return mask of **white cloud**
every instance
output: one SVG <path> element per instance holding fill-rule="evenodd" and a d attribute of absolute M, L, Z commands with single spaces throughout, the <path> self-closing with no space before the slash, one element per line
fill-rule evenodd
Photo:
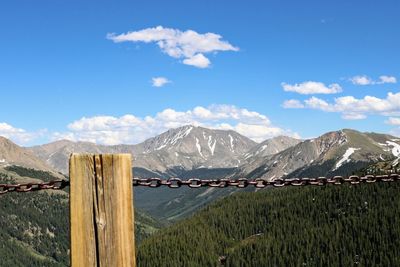
<path fill-rule="evenodd" d="M 293 99 L 289 99 L 291 100 L 286 100 L 282 105 L 283 107 L 288 109 L 291 108 L 304 108 L 304 106 L 299 100 Z"/>
<path fill-rule="evenodd" d="M 153 77 L 152 80 L 152 86 L 155 87 L 162 87 L 167 84 L 170 83 L 171 83 L 171 81 L 164 77 Z"/>
<path fill-rule="evenodd" d="M 393 125 L 400 126 L 400 119 L 399 117 L 395 118 L 396 117 L 391 117 L 385 122 L 388 124 Z"/>
<path fill-rule="evenodd" d="M 400 117 L 390 117 L 389 119 L 385 121 L 385 123 L 391 125 L 396 126 L 396 128 L 392 129 L 390 132 L 390 134 L 392 134 L 396 136 L 400 137 Z"/>
<path fill-rule="evenodd" d="M 344 113 L 343 115 L 342 113 L 342 118 L 346 120 L 361 120 L 366 118 L 367 116 L 365 114 L 349 113 Z"/>
<path fill-rule="evenodd" d="M 396 77 L 392 76 L 389 76 L 383 75 L 379 77 L 380 81 L 377 83 L 382 83 L 380 84 L 387 83 L 397 83 L 397 81 Z"/>
<path fill-rule="evenodd" d="M 291 92 L 295 92 L 301 94 L 333 94 L 338 93 L 342 91 L 342 89 L 340 85 L 336 83 L 326 86 L 324 83 L 312 81 L 307 81 L 302 83 L 298 84 L 291 85 L 286 83 L 281 84 L 285 92 L 286 91 Z"/>
<path fill-rule="evenodd" d="M 179 111 L 172 109 L 166 109 L 158 113 L 154 116 L 147 116 L 143 118 L 137 117 L 129 114 L 121 117 L 106 116 L 84 117 L 68 125 L 69 132 L 63 133 L 55 133 L 52 139 L 67 139 L 75 141 L 86 141 L 109 145 L 122 144 L 120 143 L 133 144 L 138 143 L 172 128 L 180 127 L 188 124 L 216 129 L 230 130 L 234 130 L 256 141 L 260 142 L 266 139 L 279 135 L 287 135 L 299 137 L 297 133 L 283 129 L 272 124 L 268 117 L 257 112 L 230 105 L 214 105 L 207 107 L 199 106 L 187 111 Z"/>
<path fill-rule="evenodd" d="M 200 53 L 188 58 L 184 59 L 183 62 L 184 64 L 194 66 L 200 68 L 207 68 L 210 64 L 211 63 L 209 59 L 204 56 L 204 55 Z"/>
<path fill-rule="evenodd" d="M 23 129 L 14 127 L 8 123 L 2 122 L 0 124 L 0 136 L 2 136 L 13 141 L 14 142 L 20 145 L 24 145 L 41 136 L 46 130 L 42 130 L 35 132 L 29 132 Z"/>
<path fill-rule="evenodd" d="M 296 138 L 300 138 L 300 137 L 297 133 L 293 133 L 288 131 L 284 131 L 284 130 L 278 127 L 274 127 L 270 125 L 258 125 L 254 124 L 238 123 L 237 125 L 233 127 L 233 131 L 234 130 L 243 135 L 248 136 L 250 132 L 251 134 L 251 139 L 255 140 L 257 142 L 261 142 L 267 139 L 275 136 L 284 135 L 288 135 L 292 136 Z"/>
<path fill-rule="evenodd" d="M 182 59 L 184 64 L 190 65 L 201 68 L 209 66 L 210 62 L 208 58 L 203 54 L 221 51 L 237 51 L 240 49 L 232 45 L 229 42 L 221 40 L 223 36 L 213 33 L 207 33 L 201 34 L 191 30 L 181 31 L 177 29 L 165 28 L 161 26 L 158 26 L 154 28 L 147 28 L 142 30 L 124 33 L 119 35 L 113 34 L 108 34 L 107 38 L 117 43 L 122 42 L 143 42 L 148 43 L 155 42 L 163 52 L 172 57 Z"/>
<path fill-rule="evenodd" d="M 351 78 L 350 79 L 351 82 L 356 85 L 371 85 L 378 84 L 393 83 L 397 83 L 397 81 L 396 77 L 392 76 L 382 75 L 380 76 L 378 81 L 375 81 L 369 77 L 365 75 L 359 75 Z"/>
<path fill-rule="evenodd" d="M 372 79 L 365 75 L 359 75 L 351 78 L 350 79 L 351 82 L 356 85 L 367 85 L 374 84 L 374 81 Z"/>
<path fill-rule="evenodd" d="M 319 109 L 325 111 L 331 111 L 331 108 L 329 104 L 325 101 L 316 97 L 311 97 L 310 99 L 303 101 L 305 102 L 305 106 L 309 108 L 315 109 Z"/>
<path fill-rule="evenodd" d="M 322 99 L 315 97 L 314 96 L 304 101 L 302 104 L 307 108 L 320 110 L 328 112 L 335 112 L 342 113 L 342 118 L 347 119 L 364 119 L 370 114 L 376 114 L 386 116 L 395 116 L 400 115 L 400 93 L 388 93 L 387 98 L 380 98 L 372 96 L 365 96 L 364 98 L 358 99 L 352 96 L 347 96 L 335 98 L 334 103 L 329 103 Z"/>

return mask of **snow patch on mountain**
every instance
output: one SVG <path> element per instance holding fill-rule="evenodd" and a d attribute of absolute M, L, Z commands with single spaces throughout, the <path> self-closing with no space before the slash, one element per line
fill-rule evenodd
<path fill-rule="evenodd" d="M 230 141 L 231 151 L 234 152 L 234 142 L 233 144 L 234 140 L 231 134 L 229 134 Z"/>
<path fill-rule="evenodd" d="M 212 142 L 212 136 L 209 136 L 208 141 L 208 146 L 212 155 L 214 155 L 214 153 L 216 145 L 216 141 L 215 139 L 213 145 Z"/>
<path fill-rule="evenodd" d="M 391 141 L 386 141 L 388 145 L 393 146 L 392 153 L 394 156 L 399 158 L 400 156 L 400 145 L 394 142 L 392 142 L 393 140 Z"/>
<path fill-rule="evenodd" d="M 164 144 L 156 148 L 156 150 L 160 150 L 164 148 L 165 146 L 166 148 L 166 144 Z"/>
<path fill-rule="evenodd" d="M 246 153 L 244 156 L 245 161 L 246 160 L 254 155 L 250 153 Z"/>
<path fill-rule="evenodd" d="M 335 167 L 334 170 L 337 170 L 339 168 L 345 163 L 349 162 L 351 160 L 350 157 L 355 151 L 360 150 L 360 148 L 355 148 L 349 147 L 351 148 L 348 148 L 340 160 L 337 162 Z"/>
<path fill-rule="evenodd" d="M 202 150 L 201 147 L 200 143 L 198 138 L 196 136 L 195 140 L 196 138 L 196 146 L 199 153 L 202 158 L 204 158 L 204 157 L 201 150 Z"/>
<path fill-rule="evenodd" d="M 171 145 L 175 145 L 176 144 L 178 140 L 182 139 L 190 134 L 190 133 L 193 129 L 193 126 L 189 126 L 191 127 L 184 128 L 178 132 L 175 136 L 170 142 Z"/>

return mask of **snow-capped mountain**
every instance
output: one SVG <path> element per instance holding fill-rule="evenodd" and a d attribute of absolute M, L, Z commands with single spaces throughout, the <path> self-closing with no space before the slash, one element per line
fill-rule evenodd
<path fill-rule="evenodd" d="M 314 139 L 306 140 L 279 153 L 272 155 L 268 155 L 256 158 L 246 165 L 241 166 L 237 174 L 249 177 L 261 177 L 269 179 L 275 179 L 281 177 L 306 176 L 320 176 L 332 174 L 348 174 L 369 164 L 374 162 L 393 159 L 400 157 L 400 140 L 390 135 L 371 133 L 363 133 L 353 130 L 345 129 L 340 131 L 330 132 Z"/>
<path fill-rule="evenodd" d="M 56 169 L 64 173 L 68 173 L 68 159 L 71 153 L 131 153 L 133 156 L 133 166 L 137 168 L 142 168 L 153 172 L 164 173 L 169 171 L 190 170 L 198 168 L 225 168 L 236 167 L 242 164 L 242 158 L 243 154 L 253 147 L 257 145 L 257 143 L 233 131 L 218 130 L 214 130 L 201 127 L 189 126 L 185 126 L 176 129 L 172 129 L 155 137 L 149 139 L 137 145 L 127 145 L 107 146 L 97 145 L 93 143 L 83 142 L 59 141 L 44 145 L 30 148 L 30 150 L 40 158 Z"/>
<path fill-rule="evenodd" d="M 309 175 L 345 174 L 373 162 L 392 159 L 400 158 L 400 140 L 390 135 L 371 133 L 363 133 L 353 130 L 346 129 L 327 133 L 319 137 L 303 141 L 283 136 L 270 139 L 259 144 L 233 131 L 215 130 L 192 126 L 186 126 L 169 130 L 140 144 L 132 145 L 103 146 L 85 142 L 60 141 L 40 146 L 30 148 L 31 152 L 54 168 L 64 173 L 68 173 L 68 158 L 71 153 L 133 153 L 133 166 L 137 169 L 144 170 L 152 175 L 180 175 L 189 171 L 201 169 L 237 168 L 235 175 L 249 177 L 264 177 L 268 179 L 274 179 L 285 176 L 290 177 L 296 175 L 300 176 Z"/>
<path fill-rule="evenodd" d="M 200 127 L 186 126 L 172 129 L 137 145 L 102 146 L 91 143 L 82 142 L 60 141 L 40 146 L 30 148 L 28 156 L 34 154 L 44 166 L 49 165 L 64 173 L 68 174 L 68 158 L 71 153 L 132 153 L 135 177 L 158 176 L 178 176 L 184 178 L 198 177 L 203 178 L 215 178 L 238 177 L 274 179 L 281 177 L 311 177 L 331 175 L 348 175 L 374 162 L 392 160 L 394 164 L 398 164 L 400 156 L 400 140 L 390 135 L 371 133 L 364 133 L 347 129 L 327 133 L 316 138 L 307 140 L 298 140 L 283 136 L 270 139 L 258 144 L 243 136 L 233 131 L 212 130 Z M 157 191 L 157 198 L 154 198 L 154 191 L 136 187 L 135 192 L 138 207 L 144 209 L 154 215 L 172 219 L 190 214 L 197 208 L 225 195 L 235 192 L 238 188 L 227 188 L 223 190 L 212 188 L 207 188 L 196 190 L 189 190 L 185 187 L 181 190 L 170 190 L 163 188 Z M 8 161 L 9 157 L 4 157 L 5 151 L 0 153 L 0 161 L 3 157 Z M 13 159 L 26 156 L 20 154 Z"/>
<path fill-rule="evenodd" d="M 151 170 L 164 171 L 175 168 L 188 170 L 199 168 L 225 168 L 236 167 L 242 164 L 242 155 L 257 144 L 253 141 L 233 131 L 217 130 L 213 130 L 201 127 L 187 126 L 170 130 L 160 135 L 150 139 L 136 146 L 136 150 L 135 159 L 135 166 L 145 167 Z"/>

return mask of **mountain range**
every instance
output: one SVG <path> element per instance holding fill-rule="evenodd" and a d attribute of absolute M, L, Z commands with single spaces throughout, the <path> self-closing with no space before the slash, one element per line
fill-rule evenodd
<path fill-rule="evenodd" d="M 390 135 L 373 133 L 364 133 L 349 129 L 343 129 L 343 130 L 326 133 L 316 138 L 305 140 L 278 153 L 259 157 L 255 157 L 249 161 L 246 165 L 242 165 L 239 169 L 238 174 L 250 178 L 261 177 L 269 180 L 281 177 L 319 176 L 336 175 L 349 175 L 354 171 L 375 162 L 382 161 L 395 160 L 393 164 L 397 165 L 400 154 L 400 139 Z"/>
<path fill-rule="evenodd" d="M 63 173 L 67 173 L 68 169 L 68 158 L 71 153 L 131 153 L 133 156 L 133 166 L 147 170 L 156 174 L 174 174 L 179 173 L 181 169 L 185 171 L 200 168 L 226 168 L 240 166 L 243 154 L 258 144 L 255 142 L 233 131 L 212 130 L 206 128 L 190 126 L 185 126 L 176 129 L 172 129 L 155 137 L 149 139 L 140 144 L 128 145 L 104 146 L 86 142 L 74 142 L 63 140 L 39 146 L 28 148 L 29 151 L 34 154 L 43 161 L 47 162 L 51 167 Z"/>
<path fill-rule="evenodd" d="M 0 136 L 0 180 L 4 183 L 15 183 L 63 178 L 68 172 L 68 158 L 71 153 L 133 153 L 134 177 L 160 177 L 165 178 L 176 176 L 186 179 L 196 177 L 203 179 L 244 177 L 251 178 L 262 177 L 269 180 L 284 177 L 308 177 L 352 174 L 362 168 L 367 171 L 383 168 L 390 169 L 398 165 L 400 154 L 400 139 L 390 135 L 374 133 L 364 133 L 349 129 L 330 132 L 309 140 L 300 140 L 284 136 L 280 136 L 257 143 L 233 131 L 212 130 L 200 127 L 187 126 L 171 130 L 136 145 L 105 146 L 86 142 L 75 142 L 63 140 L 35 147 L 21 147 Z M 230 262 L 237 262 L 252 245 L 263 246 L 279 242 L 269 240 L 274 236 L 263 235 L 264 228 L 278 233 L 285 222 L 290 226 L 299 225 L 298 212 L 291 213 L 287 207 L 299 206 L 307 219 L 310 211 L 303 208 L 304 200 L 312 201 L 319 199 L 326 202 L 316 205 L 314 211 L 316 218 L 325 218 L 315 212 L 327 203 L 331 203 L 330 212 L 335 216 L 338 211 L 329 192 L 345 192 L 338 199 L 342 200 L 345 209 L 348 203 L 354 203 L 351 187 L 322 189 L 309 188 L 298 190 L 301 196 L 292 194 L 296 188 L 282 191 L 274 190 L 262 190 L 260 197 L 253 198 L 243 194 L 230 195 L 239 191 L 259 191 L 252 187 L 241 189 L 235 187 L 190 189 L 186 187 L 171 189 L 164 187 L 152 189 L 141 187 L 134 187 L 136 239 L 140 242 L 165 226 L 187 218 L 199 218 L 207 225 L 215 223 L 215 218 L 231 226 L 223 227 L 218 222 L 212 226 L 213 234 L 205 242 L 205 247 L 220 245 L 217 240 L 228 240 L 224 250 L 205 258 L 202 251 L 198 256 L 216 264 L 220 255 L 225 255 Z M 0 238 L 4 248 L 1 252 L 7 266 L 68 266 L 68 196 L 68 189 L 61 191 L 42 191 L 24 194 L 8 194 L 2 197 L 1 208 L 6 212 L 0 221 Z M 145 262 L 151 263 L 153 248 L 160 238 L 168 243 L 162 243 L 166 248 L 177 245 L 168 233 L 169 229 L 181 229 L 179 224 L 167 228 L 146 242 L 139 250 L 139 266 Z M 288 217 L 280 222 L 258 220 L 258 215 L 266 212 L 279 220 L 274 214 L 281 214 L 288 210 Z M 377 192 L 389 202 L 396 203 L 377 184 L 371 191 L 368 202 L 375 200 Z M 226 207 L 208 208 L 198 211 L 221 198 L 232 206 Z M 187 233 L 191 236 L 195 225 L 189 219 L 182 221 Z M 364 188 L 358 195 L 358 202 L 366 203 Z M 392 221 L 390 209 L 386 209 L 384 217 Z M 240 236 L 224 230 L 237 228 Z M 234 205 L 242 204 L 240 216 L 235 215 L 239 208 Z M 358 203 L 352 211 L 359 215 Z M 241 231 L 253 227 L 251 233 Z M 53 216 L 42 216 L 49 211 Z M 278 259 L 286 256 L 285 252 L 280 250 L 283 254 Z M 382 244 L 386 246 L 390 242 L 386 240 Z M 359 237 L 365 236 L 361 230 Z M 261 266 L 259 261 L 253 266 Z M 301 243 L 304 237 L 299 235 Z M 240 221 L 244 218 L 250 222 Z M 220 227 L 224 235 L 220 235 Z"/>
<path fill-rule="evenodd" d="M 195 173 L 199 174 L 199 170 L 208 171 L 218 169 L 234 169 L 228 176 L 240 176 L 252 178 L 259 177 L 271 179 L 296 175 L 322 175 L 337 174 L 352 169 L 350 165 L 365 165 L 379 161 L 392 160 L 400 157 L 400 139 L 390 135 L 374 133 L 363 133 L 355 130 L 345 129 L 324 134 L 318 137 L 306 140 L 301 140 L 285 136 L 280 136 L 257 143 L 235 131 L 215 130 L 189 125 L 167 131 L 136 145 L 123 145 L 107 146 L 86 142 L 75 142 L 64 140 L 38 146 L 23 148 L 16 145 L 4 138 L 0 138 L 0 164 L 9 163 L 44 170 L 52 170 L 68 175 L 68 158 L 71 153 L 131 153 L 133 157 L 133 165 L 136 170 L 135 176 L 157 176 L 161 177 L 186 176 Z"/>
<path fill-rule="evenodd" d="M 216 130 L 188 125 L 167 131 L 136 145 L 123 145 L 107 146 L 86 142 L 75 142 L 64 140 L 27 148 L 20 147 L 5 138 L 0 138 L 0 166 L 17 165 L 51 172 L 57 175 L 68 174 L 68 159 L 71 153 L 129 153 L 133 154 L 134 177 L 141 177 L 224 178 L 236 178 L 240 177 L 274 179 L 282 177 L 302 177 L 334 175 L 347 175 L 378 161 L 393 161 L 393 165 L 397 165 L 400 155 L 400 139 L 387 134 L 365 133 L 349 129 L 329 132 L 318 137 L 306 140 L 301 140 L 285 136 L 280 136 L 257 143 L 235 131 Z M 136 206 L 161 219 L 174 220 L 189 215 L 199 208 L 216 199 L 235 192 L 236 188 L 222 190 L 206 189 L 190 190 L 183 188 L 179 190 L 135 188 Z"/>

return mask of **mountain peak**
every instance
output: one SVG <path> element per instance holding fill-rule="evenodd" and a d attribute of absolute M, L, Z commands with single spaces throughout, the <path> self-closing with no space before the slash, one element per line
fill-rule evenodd
<path fill-rule="evenodd" d="M 259 144 L 244 136 L 232 130 L 220 130 L 191 125 L 186 125 L 166 131 L 137 145 L 102 146 L 91 143 L 63 140 L 40 146 L 31 148 L 32 152 L 55 168 L 65 173 L 68 169 L 68 158 L 71 153 L 133 153 L 134 166 L 161 173 L 176 175 L 181 171 L 194 170 L 200 168 L 232 168 L 240 166 L 244 176 L 250 174 L 270 178 L 284 176 L 293 172 L 297 169 L 308 168 L 322 169 L 317 166 L 327 162 L 333 166 L 327 171 L 336 171 L 335 166 L 343 166 L 352 162 L 365 162 L 389 158 L 400 153 L 400 145 L 395 137 L 383 134 L 365 133 L 350 129 L 344 129 L 326 133 L 316 138 L 302 141 L 288 136 L 279 136 L 266 140 Z"/>
<path fill-rule="evenodd" d="M 16 143 L 14 143 L 9 139 L 3 136 L 0 136 L 0 143 L 3 144 L 8 143 L 16 145 L 14 144 Z"/>
<path fill-rule="evenodd" d="M 40 170 L 52 171 L 52 169 L 44 162 L 32 154 L 31 152 L 24 148 L 19 146 L 8 139 L 0 135 L 0 163 L 7 165 L 19 165 Z"/>
<path fill-rule="evenodd" d="M 173 147 L 187 147 L 191 145 L 201 146 L 204 141 L 207 146 L 213 146 L 217 145 L 217 139 L 224 145 L 232 147 L 236 144 L 235 139 L 239 143 L 243 142 L 247 143 L 251 146 L 256 144 L 252 140 L 237 133 L 233 131 L 219 130 L 211 129 L 199 126 L 188 125 L 169 130 L 155 137 L 146 140 L 143 144 L 145 154 L 153 151 L 157 151 L 165 149 L 170 149 Z"/>
<path fill-rule="evenodd" d="M 306 176 L 346 175 L 355 170 L 374 162 L 392 159 L 398 157 L 396 163 L 400 161 L 400 140 L 386 134 L 370 133 L 365 133 L 350 129 L 343 129 L 341 130 L 328 132 L 318 137 L 301 142 L 285 150 L 271 156 L 262 158 L 257 158 L 246 166 L 242 166 L 241 174 L 251 177 L 264 177 L 268 179 L 274 179 L 285 176 L 293 177 Z"/>

